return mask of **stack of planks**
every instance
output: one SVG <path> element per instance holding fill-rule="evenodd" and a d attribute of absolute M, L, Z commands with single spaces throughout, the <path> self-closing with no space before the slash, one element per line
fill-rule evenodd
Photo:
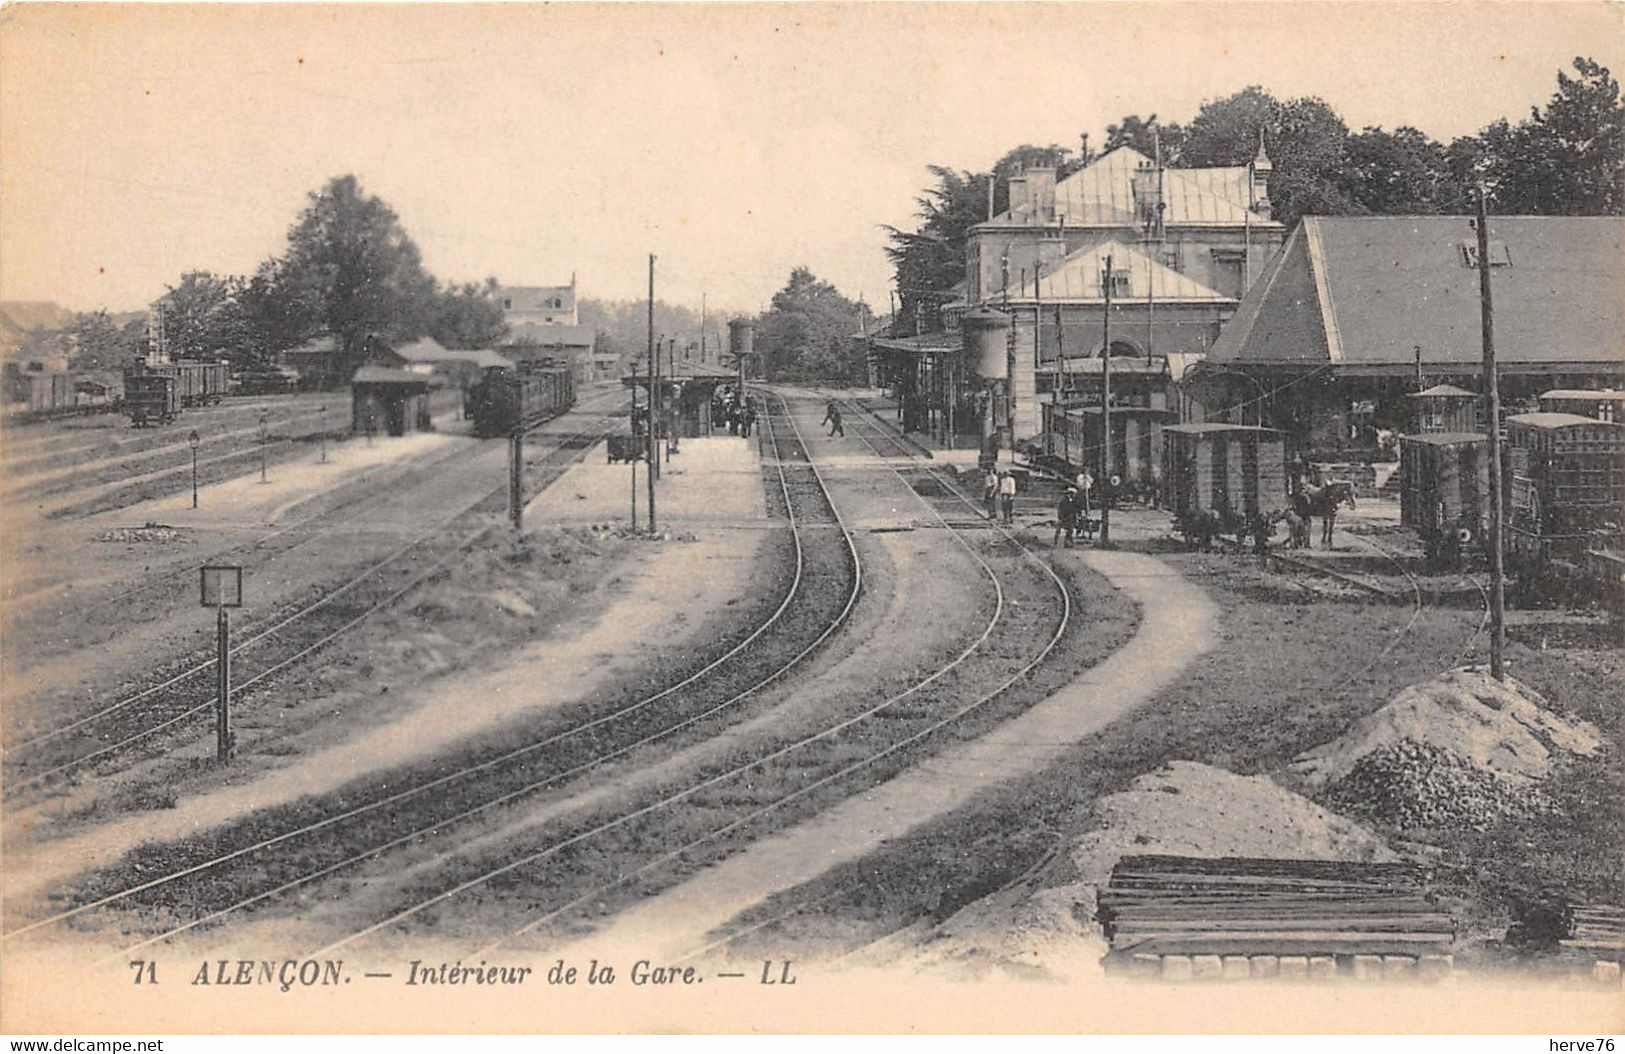
<path fill-rule="evenodd" d="M 1440 976 L 1449 971 L 1456 923 L 1425 895 L 1423 871 L 1411 864 L 1362 864 L 1330 861 L 1142 855 L 1124 857 L 1114 869 L 1108 886 L 1099 893 L 1097 917 L 1112 947 L 1104 962 L 1109 971 L 1174 979 L 1219 977 Z"/>
<path fill-rule="evenodd" d="M 1572 906 L 1573 936 L 1559 942 L 1561 948 L 1571 955 L 1580 957 L 1592 963 L 1592 974 L 1597 980 L 1618 981 L 1621 976 L 1621 960 L 1625 955 L 1625 908 L 1614 905 L 1581 905 Z"/>

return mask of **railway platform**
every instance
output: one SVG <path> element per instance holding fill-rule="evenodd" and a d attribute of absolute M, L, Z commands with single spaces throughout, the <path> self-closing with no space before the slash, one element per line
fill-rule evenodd
<path fill-rule="evenodd" d="M 763 492 L 761 460 L 756 439 L 724 435 L 681 439 L 678 453 L 665 460 L 656 487 L 657 527 L 678 525 L 741 526 L 766 525 L 768 518 Z M 608 464 L 605 444 L 600 444 L 551 486 L 528 502 L 524 515 L 527 526 L 577 523 L 630 522 L 632 509 L 632 467 L 626 463 Z M 648 524 L 646 464 L 636 463 L 636 509 L 639 528 Z"/>

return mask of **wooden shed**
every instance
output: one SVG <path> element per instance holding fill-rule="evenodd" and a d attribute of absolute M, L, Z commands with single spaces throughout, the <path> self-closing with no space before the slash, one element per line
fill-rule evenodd
<path fill-rule="evenodd" d="M 1474 393 L 1449 384 L 1440 384 L 1408 396 L 1412 406 L 1413 434 L 1460 433 L 1474 432 L 1478 427 L 1478 396 Z"/>
<path fill-rule="evenodd" d="M 429 402 L 430 389 L 443 386 L 443 379 L 434 375 L 375 365 L 366 365 L 359 368 L 352 380 L 352 431 L 366 433 L 382 432 L 398 437 L 409 431 L 433 431 Z"/>

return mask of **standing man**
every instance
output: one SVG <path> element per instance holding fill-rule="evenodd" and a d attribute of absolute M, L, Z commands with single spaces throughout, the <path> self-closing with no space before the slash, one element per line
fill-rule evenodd
<path fill-rule="evenodd" d="M 841 413 L 835 402 L 831 400 L 828 405 L 824 422 L 830 425 L 829 437 L 838 435 L 844 436 Z"/>
<path fill-rule="evenodd" d="M 1006 525 L 1013 524 L 1013 513 L 1016 490 L 1016 482 L 1014 474 L 1007 469 L 1001 477 L 999 485 L 999 494 L 1003 521 Z"/>
<path fill-rule="evenodd" d="M 997 519 L 997 506 L 998 494 L 1001 480 L 995 469 L 990 465 L 986 470 L 983 481 L 984 491 L 983 499 L 987 514 L 989 521 Z"/>
<path fill-rule="evenodd" d="M 1052 548 L 1064 538 L 1066 547 L 1071 547 L 1077 527 L 1079 493 L 1075 487 L 1069 487 L 1059 500 L 1057 508 L 1057 524 L 1052 544 Z"/>
<path fill-rule="evenodd" d="M 743 436 L 749 438 L 756 419 L 756 414 L 753 405 L 747 401 L 741 414 L 741 427 Z"/>

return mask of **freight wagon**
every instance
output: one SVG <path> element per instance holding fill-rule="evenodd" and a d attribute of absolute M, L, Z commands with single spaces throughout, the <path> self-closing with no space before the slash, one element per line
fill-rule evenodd
<path fill-rule="evenodd" d="M 181 408 L 218 404 L 227 393 L 229 386 L 229 366 L 224 362 L 206 362 L 186 361 L 152 364 L 138 358 L 124 374 L 126 410 L 135 426 L 173 419 Z M 138 393 L 132 402 L 131 392 Z"/>
<path fill-rule="evenodd" d="M 1518 579 L 1519 592 L 1525 596 L 1562 595 L 1594 587 L 1587 552 L 1625 550 L 1625 423 L 1607 422 L 1568 413 L 1544 412 L 1509 416 L 1505 421 L 1508 449 L 1507 552 Z"/>
<path fill-rule="evenodd" d="M 1417 532 L 1423 541 L 1428 563 L 1455 564 L 1463 553 L 1481 546 L 1488 528 L 1490 513 L 1489 441 L 1486 435 L 1476 432 L 1442 432 L 1403 436 L 1401 442 L 1401 523 Z"/>
<path fill-rule="evenodd" d="M 1190 543 L 1208 544 L 1220 534 L 1235 535 L 1239 540 L 1250 534 L 1260 541 L 1268 537 L 1269 525 L 1287 509 L 1287 473 L 1283 433 L 1268 428 L 1214 423 L 1163 426 L 1161 432 L 1163 448 L 1162 491 L 1163 505 L 1172 512 L 1175 529 Z"/>
<path fill-rule="evenodd" d="M 1568 413 L 1610 422 L 1625 423 L 1625 392 L 1609 390 L 1553 390 L 1541 394 L 1538 401 L 1540 412 Z"/>
<path fill-rule="evenodd" d="M 1114 407 L 1111 412 L 1112 449 L 1110 462 L 1113 475 L 1119 476 L 1118 497 L 1133 499 L 1158 497 L 1163 469 L 1163 429 L 1177 421 L 1177 411 L 1142 407 Z M 1102 462 L 1103 442 L 1102 411 L 1097 407 L 1076 407 L 1064 409 L 1045 404 L 1043 411 L 1047 453 L 1055 468 L 1069 478 L 1084 466 L 1097 473 Z"/>
<path fill-rule="evenodd" d="M 483 437 L 506 436 L 531 429 L 543 422 L 565 412 L 575 403 L 574 376 L 568 366 L 545 365 L 515 372 L 504 368 L 494 367 L 486 369 L 482 378 L 468 392 L 469 417 L 473 418 L 475 435 Z"/>

